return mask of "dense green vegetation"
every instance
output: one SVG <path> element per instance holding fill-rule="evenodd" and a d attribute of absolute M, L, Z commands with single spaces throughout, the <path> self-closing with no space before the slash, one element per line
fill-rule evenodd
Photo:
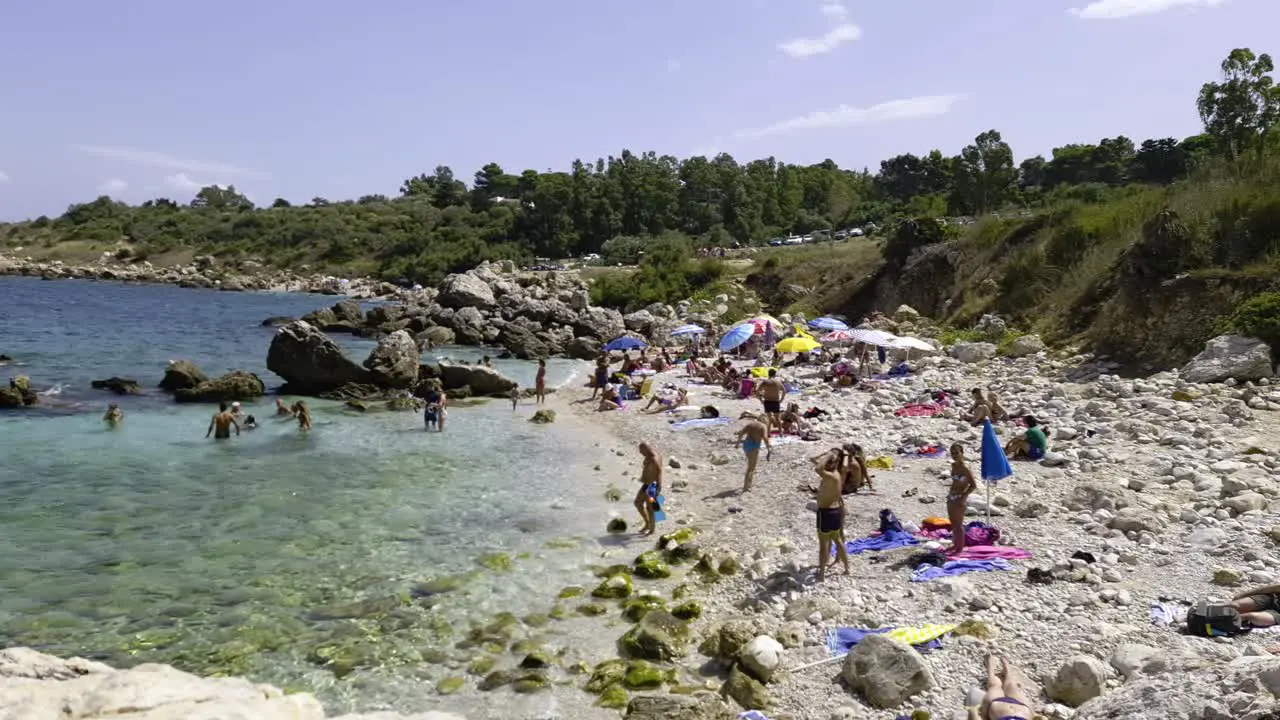
<path fill-rule="evenodd" d="M 1240 331 L 1280 345 L 1280 155 L 1274 151 L 1280 139 L 1280 93 L 1271 82 L 1272 59 L 1237 49 L 1222 64 L 1222 80 L 1204 85 L 1197 102 L 1206 133 L 1179 143 L 1155 142 L 1119 162 L 1124 142 L 1102 142 L 1096 146 L 1059 148 L 1043 165 L 1039 184 L 1022 187 L 1023 197 L 1035 192 L 1048 199 L 1035 213 L 989 215 L 966 224 L 922 218 L 903 220 L 886 229 L 877 255 L 836 248 L 826 258 L 854 280 L 799 297 L 772 295 L 769 290 L 804 282 L 818 271 L 809 258 L 779 254 L 756 266 L 748 280 L 773 309 L 857 314 L 906 303 L 957 328 L 966 328 L 983 313 L 995 312 L 1051 341 L 1078 341 L 1146 370 L 1182 363 L 1216 332 Z M 1023 161 L 1019 176 L 1025 184 L 1040 160 Z M 1161 182 L 1148 182 L 1159 169 Z"/>
<path fill-rule="evenodd" d="M 1275 109 L 1268 107 L 1243 118 L 1233 86 L 1269 79 L 1270 58 L 1239 50 L 1226 64 L 1226 81 L 1206 88 L 1199 101 L 1207 132 L 1187 139 L 1155 138 L 1137 143 L 1123 136 L 1056 148 L 1050 158 L 1034 157 L 1015 164 L 1014 153 L 996 130 L 986 131 L 952 157 L 939 150 L 884 160 L 875 174 L 842 169 L 830 160 L 811 166 L 790 165 L 770 158 L 742 163 L 726 154 L 685 159 L 629 151 L 593 162 L 574 161 L 568 172 L 510 174 L 494 162 L 478 170 L 468 187 L 446 166 L 404 181 L 398 198 L 372 195 L 342 202 L 317 198 L 299 207 L 280 199 L 260 209 L 233 188 L 205 187 L 184 205 L 162 197 L 134 207 L 105 197 L 69 207 L 63 215 L 0 227 L 2 244 L 38 249 L 121 250 L 121 257 L 158 258 L 188 250 L 231 259 L 252 258 L 282 267 L 309 264 L 316 268 L 427 282 L 487 259 L 561 258 L 599 252 L 614 261 L 631 260 L 656 237 L 667 247 L 758 245 L 775 236 L 886 223 L 913 216 L 978 216 L 1002 210 L 1055 208 L 1065 203 L 1095 203 L 1187 180 L 1217 157 L 1231 156 L 1241 163 L 1262 161 Z M 718 273 L 704 266 L 645 294 L 665 298 Z"/>

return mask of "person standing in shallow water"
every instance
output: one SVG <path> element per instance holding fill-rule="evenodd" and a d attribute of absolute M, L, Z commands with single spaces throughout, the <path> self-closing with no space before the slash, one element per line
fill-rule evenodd
<path fill-rule="evenodd" d="M 662 490 L 662 460 L 658 453 L 647 443 L 641 443 L 638 448 L 643 460 L 640 478 L 640 488 L 635 498 L 635 507 L 640 514 L 644 527 L 640 532 L 641 535 L 652 535 L 656 530 L 656 524 L 655 513 Z"/>
<path fill-rule="evenodd" d="M 952 547 L 947 551 L 952 554 L 961 552 L 965 547 L 965 515 L 967 507 L 967 497 L 978 488 L 972 471 L 965 461 L 963 445 L 956 443 L 950 449 L 952 459 L 951 476 L 951 484 L 947 498 L 947 507 L 952 539 Z"/>
<path fill-rule="evenodd" d="M 113 402 L 109 404 L 108 409 L 103 418 L 111 427 L 115 427 L 124 420 L 124 414 L 117 404 Z"/>
<path fill-rule="evenodd" d="M 514 384 L 509 393 L 509 397 L 511 401 L 513 412 L 517 410 L 521 392 L 518 384 Z"/>
<path fill-rule="evenodd" d="M 225 401 L 220 403 L 219 411 L 213 415 L 206 434 L 206 439 L 212 434 L 215 440 L 229 439 L 231 436 L 230 431 L 233 426 L 237 437 L 240 433 L 240 427 L 234 416 L 228 411 L 228 405 Z"/>
<path fill-rule="evenodd" d="M 277 417 L 290 416 L 294 414 L 293 410 L 288 406 L 285 403 L 281 398 L 277 397 L 275 400 L 276 412 Z"/>
<path fill-rule="evenodd" d="M 546 395 L 546 359 L 539 359 L 535 382 L 535 404 L 541 404 L 545 403 Z"/>
<path fill-rule="evenodd" d="M 311 420 L 309 411 L 304 402 L 300 400 L 294 404 L 294 414 L 297 419 L 298 423 L 300 429 L 305 432 L 311 430 Z"/>

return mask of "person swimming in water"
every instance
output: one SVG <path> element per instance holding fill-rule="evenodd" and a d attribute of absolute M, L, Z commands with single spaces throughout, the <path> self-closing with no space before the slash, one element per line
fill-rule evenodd
<path fill-rule="evenodd" d="M 748 414 L 747 418 L 752 418 L 739 430 L 735 444 L 741 447 L 747 460 L 747 465 L 744 478 L 743 493 L 750 491 L 758 462 L 761 446 L 767 448 L 766 459 L 771 458 L 772 447 L 770 442 L 768 426 Z"/>
<path fill-rule="evenodd" d="M 256 419 L 253 415 L 248 415 L 243 426 L 245 430 L 252 430 L 258 427 Z"/>
<path fill-rule="evenodd" d="M 239 401 L 232 401 L 230 408 L 230 413 L 239 421 L 245 419 L 245 414 Z"/>
<path fill-rule="evenodd" d="M 300 429 L 305 432 L 311 430 L 311 420 L 308 408 L 302 400 L 298 400 L 293 407 L 294 414 L 297 419 L 298 423 Z"/>
<path fill-rule="evenodd" d="M 114 403 L 109 403 L 109 406 L 103 418 L 104 421 L 114 427 L 124 420 L 124 415 L 118 404 L 113 402 Z"/>
<path fill-rule="evenodd" d="M 284 402 L 282 398 L 277 397 L 275 400 L 276 413 L 277 417 L 290 416 L 294 414 L 293 410 Z"/>
<path fill-rule="evenodd" d="M 225 401 L 220 403 L 219 411 L 212 416 L 206 435 L 206 439 L 212 434 L 215 440 L 229 439 L 231 436 L 230 431 L 233 426 L 238 437 L 241 430 L 240 426 L 233 415 L 228 411 L 228 405 Z"/>

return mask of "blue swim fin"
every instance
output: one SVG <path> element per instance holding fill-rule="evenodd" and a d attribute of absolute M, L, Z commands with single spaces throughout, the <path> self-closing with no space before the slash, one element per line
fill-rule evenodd
<path fill-rule="evenodd" d="M 664 509 L 665 505 L 665 497 L 660 495 L 657 499 L 654 515 L 655 522 L 665 521 L 666 517 Z"/>

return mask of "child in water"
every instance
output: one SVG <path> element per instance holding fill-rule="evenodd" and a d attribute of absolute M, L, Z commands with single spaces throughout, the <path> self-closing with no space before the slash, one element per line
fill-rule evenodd
<path fill-rule="evenodd" d="M 513 411 L 516 411 L 521 392 L 518 384 L 515 384 L 510 391 L 509 395 L 512 405 Z"/>

